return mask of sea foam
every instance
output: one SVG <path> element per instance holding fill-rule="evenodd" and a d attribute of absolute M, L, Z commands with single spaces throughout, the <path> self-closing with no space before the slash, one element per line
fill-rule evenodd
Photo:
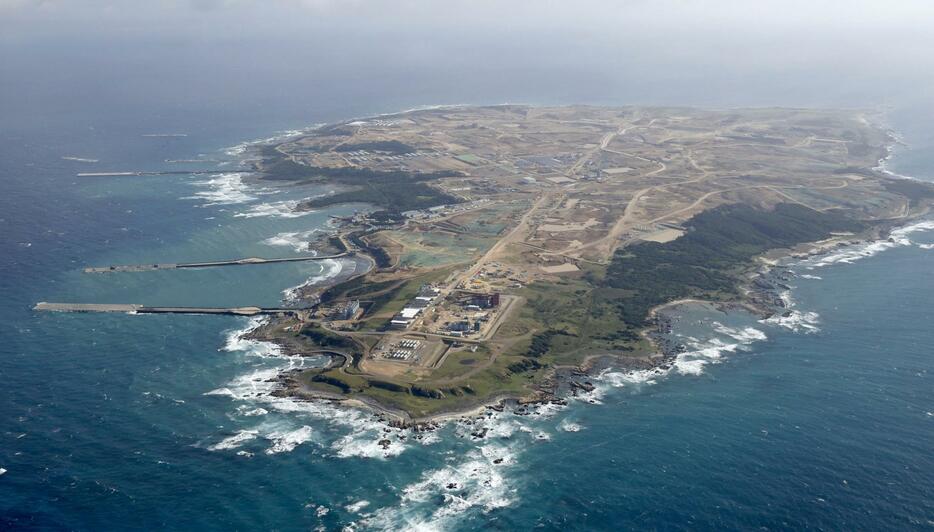
<path fill-rule="evenodd" d="M 800 265 L 809 270 L 824 267 L 835 264 L 850 264 L 858 260 L 874 256 L 881 252 L 898 247 L 916 245 L 910 238 L 913 233 L 934 230 L 934 220 L 925 220 L 894 229 L 890 233 L 887 239 L 845 246 L 831 252 L 801 261 Z M 916 244 L 921 248 L 928 249 L 929 244 Z"/>
<path fill-rule="evenodd" d="M 209 179 L 193 182 L 194 185 L 205 189 L 183 199 L 202 200 L 205 206 L 222 205 L 231 205 L 248 203 L 258 199 L 249 185 L 243 182 L 242 173 L 232 172 L 211 175 Z"/>
<path fill-rule="evenodd" d="M 251 207 L 246 211 L 235 214 L 234 217 L 249 218 L 263 217 L 284 218 L 296 218 L 308 215 L 315 211 L 307 210 L 298 211 L 299 200 L 281 200 L 283 201 L 268 202 L 255 205 Z"/>
<path fill-rule="evenodd" d="M 509 466 L 512 455 L 511 447 L 495 444 L 486 444 L 470 450 L 462 458 L 443 467 L 424 472 L 419 480 L 402 488 L 400 504 L 394 506 L 382 508 L 364 517 L 361 522 L 365 527 L 384 530 L 412 529 L 417 530 L 444 530 L 450 528 L 459 517 L 466 512 L 473 510 L 484 513 L 513 504 L 516 490 L 509 484 L 504 471 Z"/>
<path fill-rule="evenodd" d="M 315 234 L 322 231 L 316 228 L 307 231 L 289 232 L 282 232 L 272 237 L 265 239 L 263 243 L 270 246 L 290 247 L 296 252 L 308 252 L 312 251 L 310 245 Z"/>
<path fill-rule="evenodd" d="M 317 262 L 322 268 L 321 272 L 309 278 L 302 284 L 283 290 L 283 299 L 288 302 L 295 301 L 298 297 L 299 292 L 303 289 L 307 287 L 316 285 L 333 278 L 342 273 L 345 263 L 338 259 L 325 259 Z M 350 262 L 350 264 L 355 266 L 356 262 Z"/>

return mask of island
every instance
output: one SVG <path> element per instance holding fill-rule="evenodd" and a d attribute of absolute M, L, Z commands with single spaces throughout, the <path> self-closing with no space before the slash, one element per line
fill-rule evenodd
<path fill-rule="evenodd" d="M 561 401 L 562 394 L 591 387 L 590 372 L 599 367 L 650 368 L 670 364 L 679 347 L 659 341 L 667 326 L 657 310 L 674 302 L 692 299 L 742 306 L 763 315 L 786 312 L 767 273 L 777 257 L 885 236 L 888 229 L 929 212 L 934 190 L 924 183 L 892 177 L 880 166 L 895 141 L 871 111 L 773 108 L 710 110 L 682 108 L 499 105 L 432 108 L 330 124 L 286 140 L 258 147 L 253 164 L 258 179 L 294 186 L 326 183 L 338 188 L 334 193 L 306 200 L 296 208 L 313 209 L 348 203 L 367 205 L 354 216 L 338 219 L 338 230 L 315 245 L 321 253 L 346 254 L 358 262 L 355 275 L 298 291 L 302 310 L 274 317 L 250 334 L 255 338 L 275 342 L 292 354 L 330 354 L 327 367 L 289 371 L 281 376 L 279 394 L 300 399 L 334 401 L 376 409 L 399 424 L 415 424 L 512 400 L 518 403 Z"/>

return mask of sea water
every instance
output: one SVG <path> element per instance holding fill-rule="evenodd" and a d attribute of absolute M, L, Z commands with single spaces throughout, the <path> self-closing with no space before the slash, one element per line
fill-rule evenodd
<path fill-rule="evenodd" d="M 297 215 L 289 208 L 301 199 L 330 192 L 327 187 L 284 188 L 253 184 L 236 170 L 240 142 L 275 133 L 242 125 L 186 137 L 142 137 L 167 127 L 97 124 L 93 130 L 29 131 L 5 137 L 2 156 L 3 184 L 0 331 L 0 515 L 6 528 L 222 530 L 231 528 L 326 529 L 457 529 L 732 528 L 925 529 L 934 521 L 934 399 L 932 382 L 934 235 L 925 224 L 891 242 L 852 247 L 831 256 L 793 263 L 792 316 L 763 322 L 748 314 L 725 314 L 704 305 L 674 308 L 674 332 L 688 348 L 669 371 L 606 371 L 594 379 L 596 390 L 570 399 L 568 406 L 539 407 L 526 416 L 497 412 L 469 424 L 452 422 L 425 436 L 386 427 L 367 412 L 270 397 L 271 378 L 284 369 L 323 364 L 317 357 L 285 357 L 271 345 L 240 338 L 260 320 L 234 317 L 35 313 L 30 308 L 37 300 L 215 306 L 279 304 L 293 286 L 336 274 L 341 261 L 96 275 L 82 273 L 84 266 L 212 260 L 307 253 L 306 240 L 329 230 L 329 215 L 348 215 L 363 206 L 343 206 Z M 77 171 L 196 168 L 218 168 L 215 174 L 120 178 L 76 178 Z M 902 155 L 915 176 L 931 177 L 934 167 L 909 147 L 901 149 L 890 167 L 897 172 Z M 170 163 L 166 160 L 200 158 L 204 163 Z"/>

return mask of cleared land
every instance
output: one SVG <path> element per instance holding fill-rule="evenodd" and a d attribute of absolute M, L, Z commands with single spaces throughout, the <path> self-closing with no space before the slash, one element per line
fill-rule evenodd
<path fill-rule="evenodd" d="M 648 365 L 656 353 L 643 334 L 651 308 L 684 296 L 736 302 L 744 297 L 740 287 L 762 253 L 844 234 L 863 234 L 926 212 L 933 195 L 929 186 L 890 179 L 874 170 L 892 140 L 864 112 L 788 109 L 701 110 L 677 108 L 631 108 L 495 106 L 434 109 L 331 125 L 263 150 L 265 178 L 301 183 L 326 181 L 342 185 L 342 192 L 308 201 L 302 209 L 346 202 L 368 202 L 378 210 L 348 221 L 340 237 L 354 251 L 372 254 L 380 267 L 369 274 L 320 293 L 323 309 L 310 317 L 282 319 L 268 336 L 314 349 L 333 348 L 346 355 L 346 364 L 290 377 L 289 393 L 361 399 L 414 419 L 465 408 L 500 397 L 547 394 L 555 366 L 580 365 L 593 355 L 624 357 Z M 328 309 L 357 300 L 364 311 L 350 320 L 332 320 Z"/>

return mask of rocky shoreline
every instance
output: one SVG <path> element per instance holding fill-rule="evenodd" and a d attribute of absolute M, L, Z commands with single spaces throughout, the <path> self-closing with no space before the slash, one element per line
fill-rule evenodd
<path fill-rule="evenodd" d="M 724 312 L 742 310 L 766 320 L 777 314 L 787 317 L 791 312 L 781 294 L 789 289 L 794 273 L 782 265 L 788 260 L 806 258 L 829 253 L 837 248 L 886 239 L 892 229 L 927 214 L 927 209 L 919 213 L 902 219 L 878 221 L 869 229 L 859 234 L 838 235 L 822 241 L 803 244 L 794 248 L 773 250 L 758 258 L 738 287 L 740 296 L 731 300 L 718 301 L 682 300 L 669 302 L 652 309 L 649 314 L 649 324 L 641 334 L 652 343 L 652 352 L 642 356 L 628 356 L 611 353 L 590 356 L 577 366 L 555 367 L 533 392 L 521 396 L 506 394 L 462 405 L 457 409 L 419 418 L 412 418 L 408 412 L 389 407 L 370 397 L 351 397 L 309 389 L 298 377 L 302 370 L 293 370 L 282 373 L 275 379 L 279 386 L 274 395 L 302 401 L 325 401 L 369 410 L 388 426 L 427 430 L 449 420 L 465 421 L 478 416 L 509 409 L 518 415 L 527 414 L 530 405 L 553 404 L 566 404 L 568 398 L 595 390 L 594 377 L 610 368 L 624 371 L 669 370 L 687 347 L 670 336 L 672 321 L 664 309 L 687 303 L 709 304 Z M 324 290 L 365 274 L 376 267 L 376 261 L 364 252 L 358 251 L 350 258 L 356 262 L 355 266 L 321 282 L 298 287 L 290 293 L 295 302 L 315 303 Z M 323 349 L 309 352 L 307 345 L 270 334 L 268 326 L 261 326 L 249 333 L 248 338 L 275 343 L 288 356 L 331 355 L 331 361 L 327 368 L 340 367 L 348 362 L 348 355 Z M 330 246 L 332 241 L 342 239 L 329 235 L 327 243 L 318 244 Z"/>
<path fill-rule="evenodd" d="M 799 260 L 826 254 L 837 248 L 884 240 L 896 223 L 882 223 L 858 235 L 841 235 L 822 241 L 805 244 L 789 250 L 775 250 L 762 257 L 740 285 L 741 297 L 735 300 L 715 301 L 692 299 L 673 301 L 652 309 L 650 316 L 651 325 L 642 332 L 654 345 L 654 352 L 646 356 L 630 357 L 609 353 L 589 357 L 578 366 L 556 367 L 534 392 L 521 396 L 506 394 L 421 418 L 413 418 L 405 411 L 389 407 L 369 397 L 348 397 L 307 388 L 298 377 L 303 370 L 286 371 L 274 379 L 279 386 L 274 395 L 300 401 L 325 401 L 351 408 L 359 408 L 371 411 L 376 419 L 389 427 L 409 429 L 417 433 L 435 430 L 449 420 L 469 425 L 484 417 L 509 410 L 516 415 L 529 415 L 535 406 L 552 404 L 565 406 L 569 399 L 592 391 L 596 388 L 595 377 L 609 369 L 626 371 L 657 370 L 666 371 L 671 369 L 679 354 L 685 352 L 686 347 L 670 337 L 672 321 L 664 309 L 687 303 L 711 305 L 724 312 L 741 310 L 765 319 L 778 314 L 786 315 L 790 311 L 781 296 L 782 292 L 789 289 L 794 273 L 782 265 L 787 260 Z M 324 350 L 308 353 L 307 347 L 266 336 L 262 326 L 250 333 L 249 338 L 274 342 L 288 356 L 306 356 L 327 353 L 333 358 L 328 367 L 342 366 L 346 361 L 345 355 Z M 480 439 L 484 436 L 481 429 L 471 437 Z"/>

